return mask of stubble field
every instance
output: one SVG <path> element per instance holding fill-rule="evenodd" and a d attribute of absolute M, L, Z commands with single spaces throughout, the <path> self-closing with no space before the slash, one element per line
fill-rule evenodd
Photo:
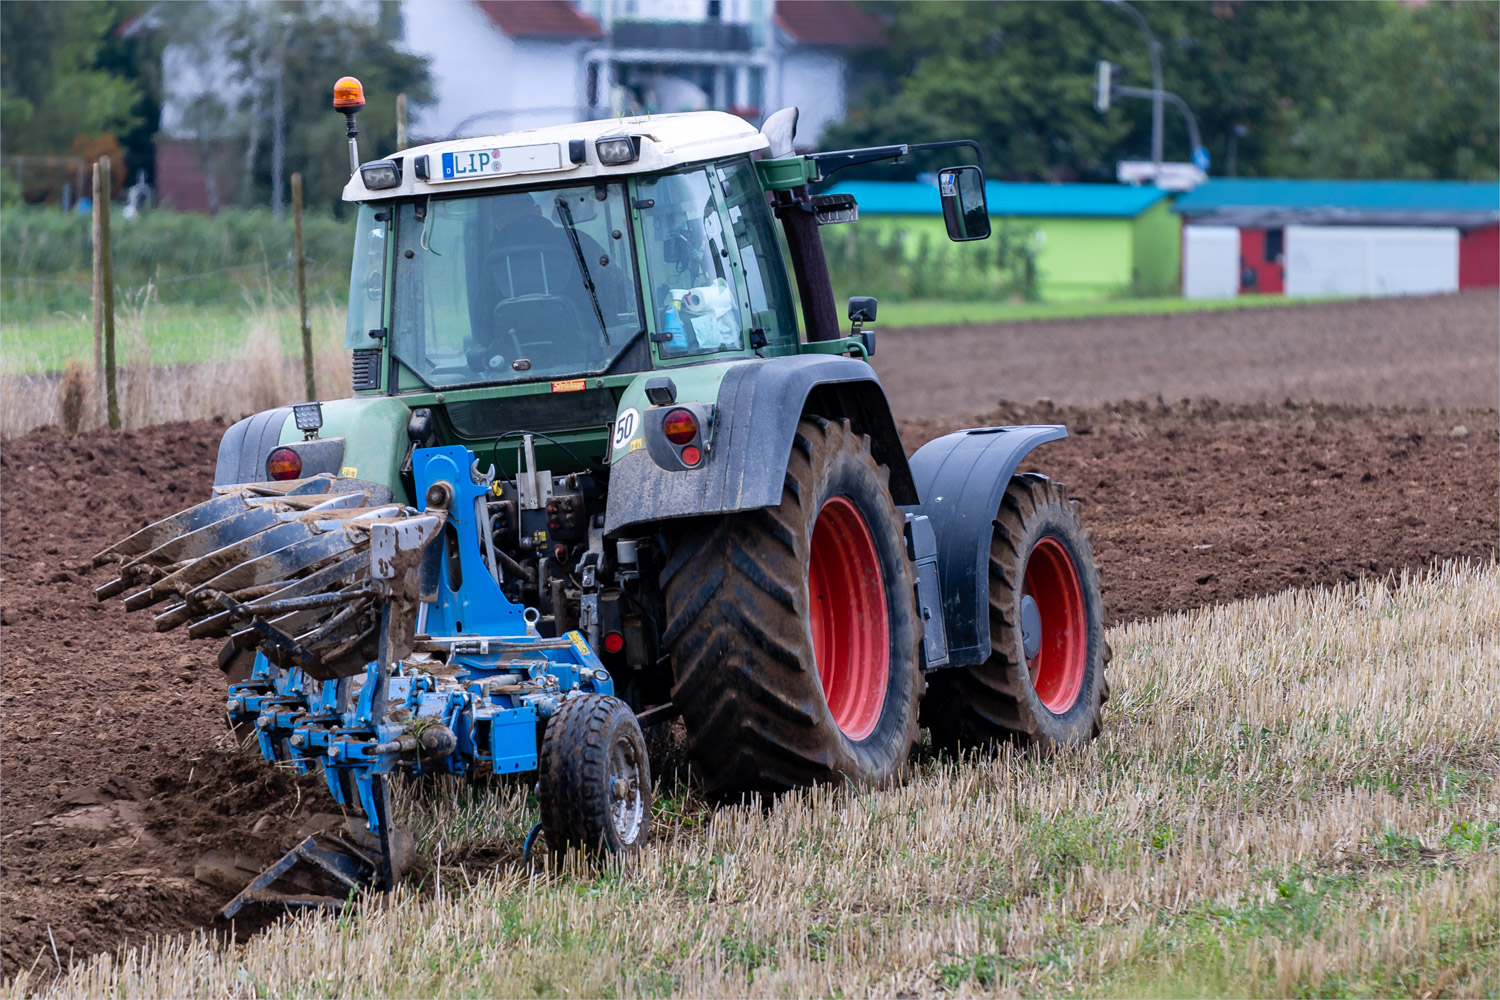
<path fill-rule="evenodd" d="M 88 593 L 102 579 L 87 558 L 113 539 L 206 495 L 221 423 L 179 423 L 119 434 L 39 429 L 0 446 L 3 797 L 0 801 L 0 954 L 10 990 L 224 995 L 394 993 L 774 994 L 1132 992 L 1474 993 L 1497 990 L 1495 774 L 1500 770 L 1500 577 L 1493 564 L 1500 530 L 1499 311 L 1492 295 L 1277 309 L 1198 316 L 1016 324 L 883 334 L 877 359 L 909 447 L 972 422 L 1067 422 L 1073 436 L 1038 453 L 1035 465 L 1068 484 L 1093 532 L 1117 649 L 1107 735 L 1093 747 L 1048 762 L 1012 753 L 962 764 L 920 756 L 911 782 L 888 792 L 817 790 L 758 809 L 709 810 L 668 774 L 660 791 L 657 842 L 633 872 L 530 876 L 519 867 L 519 837 L 533 817 L 523 788 L 477 797 L 456 787 L 414 807 L 433 869 L 393 903 L 374 902 L 339 920 L 236 927 L 242 946 L 147 944 L 157 935 L 216 930 L 225 870 L 267 862 L 331 806 L 318 789 L 236 751 L 221 733 L 222 687 L 212 648 L 161 636 Z M 126 945 L 136 957 L 88 959 Z"/>

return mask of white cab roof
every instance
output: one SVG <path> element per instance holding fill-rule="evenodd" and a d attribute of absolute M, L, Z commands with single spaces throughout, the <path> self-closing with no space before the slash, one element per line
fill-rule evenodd
<path fill-rule="evenodd" d="M 397 187 L 375 190 L 366 188 L 358 171 L 350 179 L 343 192 L 343 200 L 356 202 L 434 193 L 443 194 L 489 188 L 572 182 L 584 179 L 658 172 L 681 165 L 766 149 L 768 140 L 744 119 L 721 112 L 707 111 L 594 121 L 434 143 L 410 148 L 388 158 L 402 160 L 401 182 Z M 600 164 L 594 142 L 613 136 L 639 136 L 639 159 L 617 167 Z M 584 149 L 584 163 L 570 163 L 570 142 L 581 139 Z M 428 180 L 417 178 L 417 160 L 427 156 Z M 445 164 L 455 176 L 444 178 Z"/>

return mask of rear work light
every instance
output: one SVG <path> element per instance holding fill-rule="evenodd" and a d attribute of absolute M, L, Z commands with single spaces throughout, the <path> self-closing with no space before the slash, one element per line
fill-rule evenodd
<path fill-rule="evenodd" d="M 665 416 L 662 427 L 665 436 L 672 444 L 683 445 L 690 443 L 698 435 L 699 427 L 697 417 L 690 411 L 682 408 L 678 408 L 671 411 Z"/>
<path fill-rule="evenodd" d="M 267 473 L 272 480 L 282 481 L 296 479 L 300 477 L 302 470 L 302 461 L 300 456 L 295 450 L 285 447 L 278 447 L 271 452 L 267 460 Z"/>

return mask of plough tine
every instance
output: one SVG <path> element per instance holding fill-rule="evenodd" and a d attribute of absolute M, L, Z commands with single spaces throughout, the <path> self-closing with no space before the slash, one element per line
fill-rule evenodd
<path fill-rule="evenodd" d="M 174 593 L 189 594 L 210 581 L 244 564 L 248 560 L 255 560 L 310 537 L 315 529 L 301 520 L 279 524 L 240 541 L 203 556 L 153 585 L 151 589 L 156 596 Z M 232 592 L 242 587 L 219 585 L 215 589 Z M 271 582 L 275 577 L 267 577 L 261 582 Z"/>
<path fill-rule="evenodd" d="M 369 884 L 374 872 L 369 862 L 344 851 L 318 845 L 315 836 L 309 836 L 253 880 L 221 910 L 226 919 L 231 918 L 248 903 L 259 902 L 288 906 L 340 908 L 345 899 L 309 893 L 282 893 L 270 887 L 299 863 L 307 864 L 331 878 L 347 890 L 361 888 Z"/>
<path fill-rule="evenodd" d="M 243 493 L 237 492 L 216 497 L 149 525 L 95 555 L 92 562 L 97 565 L 145 553 L 175 538 L 245 509 Z"/>
<path fill-rule="evenodd" d="M 365 541 L 367 536 L 356 536 L 345 530 L 324 531 L 309 537 L 304 524 L 289 524 L 282 527 L 303 529 L 302 538 L 294 537 L 286 544 L 244 561 L 245 556 L 228 563 L 215 563 L 215 567 L 228 565 L 227 570 L 191 588 L 195 590 L 208 589 L 231 594 L 243 589 L 284 578 L 299 571 L 319 564 L 330 558 L 341 555 Z M 283 529 L 278 528 L 262 533 L 269 537 Z"/>
<path fill-rule="evenodd" d="M 276 525 L 282 521 L 276 510 L 267 506 L 252 507 L 168 541 L 139 557 L 127 567 L 140 563 L 170 564 L 199 558 Z"/>
<path fill-rule="evenodd" d="M 143 554 L 171 540 L 238 512 L 259 498 L 276 499 L 289 496 L 327 493 L 335 480 L 330 475 L 283 483 L 258 483 L 227 488 L 216 497 L 149 525 L 95 555 L 92 562 L 97 565 Z"/>
<path fill-rule="evenodd" d="M 271 585 L 265 588 L 250 588 L 255 592 L 251 600 L 243 590 L 235 595 L 236 599 L 244 600 L 251 609 L 269 601 L 313 594 L 332 584 L 341 583 L 365 565 L 366 561 L 361 553 L 337 561 L 304 577 L 278 585 Z M 234 624 L 234 612 L 222 611 L 191 625 L 189 637 L 200 638 L 219 634 Z"/>

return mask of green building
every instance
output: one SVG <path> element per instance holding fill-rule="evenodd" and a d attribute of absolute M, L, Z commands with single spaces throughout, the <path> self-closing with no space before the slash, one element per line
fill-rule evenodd
<path fill-rule="evenodd" d="M 994 234 L 1003 234 L 1012 247 L 1028 248 L 1036 296 L 1046 301 L 1070 301 L 1179 294 L 1180 288 L 1181 220 L 1171 212 L 1169 194 L 1151 186 L 1134 187 L 1104 184 L 1040 184 L 987 181 L 986 193 Z M 888 247 L 894 233 L 905 232 L 900 243 L 908 259 L 946 242 L 936 185 L 920 182 L 847 181 L 831 187 L 829 193 L 852 193 L 859 204 L 861 238 L 871 235 Z M 985 244 L 959 244 L 946 251 L 950 256 L 985 252 L 968 250 Z M 832 230 L 824 230 L 829 244 L 838 238 Z M 830 248 L 831 265 L 840 258 L 836 249 Z"/>

